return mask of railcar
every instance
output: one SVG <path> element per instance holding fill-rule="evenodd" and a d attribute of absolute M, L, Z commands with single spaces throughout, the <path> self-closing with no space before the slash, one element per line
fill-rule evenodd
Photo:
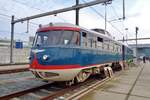
<path fill-rule="evenodd" d="M 66 23 L 53 23 L 55 24 L 50 23 L 49 25 L 44 26 L 40 26 L 36 33 L 33 45 L 31 49 L 30 58 L 30 69 L 35 76 L 40 79 L 50 81 L 48 80 L 57 81 L 61 81 L 72 82 L 72 84 L 75 80 L 78 82 L 82 82 L 86 80 L 90 75 L 94 74 L 101 73 L 105 66 L 111 66 L 113 70 L 117 68 L 116 64 L 122 65 L 123 66 L 123 63 L 129 59 L 133 59 L 133 53 L 131 49 L 127 46 L 115 40 L 110 36 L 103 33 L 109 33 L 104 31 L 103 32 L 98 29 L 89 30 L 85 28 L 70 24 Z"/>

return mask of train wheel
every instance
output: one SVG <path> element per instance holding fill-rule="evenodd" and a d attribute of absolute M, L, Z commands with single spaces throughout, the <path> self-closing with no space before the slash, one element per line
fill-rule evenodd
<path fill-rule="evenodd" d="M 113 75 L 113 71 L 111 67 L 105 67 L 104 70 L 105 76 L 108 77 L 112 77 Z"/>
<path fill-rule="evenodd" d="M 65 85 L 66 83 L 66 86 L 70 86 L 74 84 L 74 79 L 73 79 L 69 81 L 66 81 Z"/>
<path fill-rule="evenodd" d="M 82 82 L 86 80 L 90 75 L 90 73 L 85 72 L 81 72 L 76 76 L 77 82 Z"/>

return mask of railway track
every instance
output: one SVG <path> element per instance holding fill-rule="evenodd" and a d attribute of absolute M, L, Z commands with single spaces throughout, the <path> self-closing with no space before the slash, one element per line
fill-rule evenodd
<path fill-rule="evenodd" d="M 1 79 L 0 84 L 2 84 L 15 83 L 24 81 L 28 80 L 32 80 L 36 79 L 32 76 L 28 76 L 26 77 L 25 77 L 21 78 L 23 77 L 19 78 L 15 78 L 15 80 L 13 79 L 2 80 Z"/>
<path fill-rule="evenodd" d="M 27 68 L 23 68 L 17 69 L 19 68 L 15 69 L 11 69 L 5 70 L 0 70 L 0 74 L 8 74 L 13 73 L 22 72 L 29 71 L 29 69 Z"/>
<path fill-rule="evenodd" d="M 3 64 L 5 65 L 0 65 L 0 74 L 8 74 L 13 73 L 22 72 L 29 71 L 29 65 L 27 64 Z"/>
<path fill-rule="evenodd" d="M 16 92 L 0 97 L 0 100 L 4 100 L 15 99 L 22 100 L 26 99 L 35 100 L 52 100 L 56 98 L 58 99 L 62 99 L 62 98 L 66 99 L 70 99 L 70 100 L 84 94 L 85 93 L 90 92 L 88 91 L 92 90 L 98 86 L 102 85 L 103 84 L 109 80 L 111 79 L 109 78 L 108 77 L 103 79 L 96 76 L 96 78 L 93 78 L 93 77 L 86 81 L 82 83 L 77 84 L 69 87 L 67 87 L 63 85 L 58 84 L 53 82 L 31 88 Z"/>
<path fill-rule="evenodd" d="M 104 84 L 114 78 L 120 75 L 121 75 L 122 70 L 121 72 L 117 72 L 115 75 L 110 78 L 111 77 L 102 78 L 98 77 L 97 79 L 97 77 L 93 79 L 93 77 L 90 79 L 82 83 L 72 86 L 57 92 L 58 93 L 53 94 L 49 94 L 49 95 L 41 99 L 42 100 L 78 100 L 84 95 L 97 88 L 98 87 L 102 86 Z"/>
<path fill-rule="evenodd" d="M 11 99 L 16 98 L 23 95 L 36 91 L 40 89 L 46 88 L 52 84 L 53 83 L 48 83 L 48 84 L 37 86 L 29 89 L 25 89 L 21 91 L 16 92 L 6 95 L 0 97 L 0 100 L 7 100 Z"/>
<path fill-rule="evenodd" d="M 90 80 L 84 82 L 76 85 L 74 85 L 70 87 L 65 87 L 58 85 L 54 83 L 49 83 L 42 85 L 34 87 L 29 89 L 25 89 L 21 91 L 16 92 L 6 95 L 0 97 L 0 100 L 4 100 L 15 99 L 21 100 L 25 98 L 28 99 L 26 98 L 30 98 L 30 100 L 33 100 L 31 99 L 36 100 L 34 99 L 39 100 L 37 99 L 46 100 L 53 100 L 55 98 L 61 98 L 61 96 L 67 94 L 67 93 L 72 94 L 72 90 L 74 92 L 81 90 L 79 89 L 87 88 L 85 87 L 92 85 L 90 84 L 94 84 L 94 83 L 99 80 L 90 79 Z"/>
<path fill-rule="evenodd" d="M 122 72 L 123 71 L 118 71 L 120 72 L 116 72 L 118 73 L 112 76 L 114 77 L 108 78 L 110 77 L 103 78 L 97 75 L 91 78 L 90 78 L 86 81 L 85 82 L 73 85 L 74 86 L 67 87 L 59 83 L 59 84 L 53 82 L 38 86 L 37 86 L 30 88 L 26 89 L 6 95 L 0 97 L 0 100 L 7 100 L 11 99 L 24 100 L 30 99 L 31 100 L 45 100 L 62 99 L 68 99 L 66 100 L 78 99 L 82 96 L 96 88 L 102 85 L 113 78 L 121 74 Z"/>
<path fill-rule="evenodd" d="M 94 89 L 92 88 L 101 83 L 107 82 L 105 81 L 109 80 L 109 78 L 105 78 L 105 79 L 98 80 L 92 79 L 89 80 L 79 84 L 69 87 L 66 88 L 62 90 L 57 92 L 58 93 L 52 94 L 51 94 L 41 99 L 42 100 L 51 100 L 55 99 L 58 100 L 62 99 L 67 100 L 71 100 L 81 95 L 87 91 L 92 90 L 90 89 Z"/>

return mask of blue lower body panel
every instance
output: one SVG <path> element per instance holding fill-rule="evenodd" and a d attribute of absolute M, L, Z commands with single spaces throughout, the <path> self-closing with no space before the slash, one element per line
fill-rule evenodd
<path fill-rule="evenodd" d="M 78 64 L 82 66 L 86 66 L 90 65 L 101 64 L 110 62 L 114 62 L 121 61 L 122 59 L 122 55 L 117 53 L 113 53 L 109 52 L 96 49 L 91 49 L 75 48 L 70 48 L 54 47 L 49 47 L 45 48 L 39 48 L 37 49 L 41 50 L 41 49 L 44 51 L 42 52 L 36 53 L 36 56 L 39 64 L 44 65 L 73 65 Z M 48 54 L 49 58 L 48 60 L 43 60 L 43 56 Z M 34 59 L 33 52 L 31 52 L 31 59 L 30 63 L 32 63 L 33 59 Z M 35 49 L 31 49 L 33 50 L 38 48 L 36 48 L 33 48 Z M 126 59 L 128 58 L 127 56 Z"/>

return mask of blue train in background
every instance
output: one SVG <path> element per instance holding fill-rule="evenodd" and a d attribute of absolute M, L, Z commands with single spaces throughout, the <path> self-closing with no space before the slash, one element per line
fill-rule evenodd
<path fill-rule="evenodd" d="M 49 25 L 43 26 L 40 25 L 39 29 L 37 31 L 31 51 L 30 58 L 30 69 L 35 76 L 40 79 L 48 81 L 50 80 L 55 81 L 65 81 L 69 83 L 69 84 L 73 84 L 75 80 L 77 82 L 82 82 L 86 80 L 90 75 L 95 74 L 99 74 L 103 72 L 105 67 L 105 66 L 109 66 L 113 69 L 111 70 L 119 69 L 123 68 L 125 62 L 130 59 L 133 59 L 133 52 L 128 46 L 121 43 L 115 40 L 110 36 L 109 32 L 107 32 L 101 29 L 97 29 L 89 30 L 85 28 L 70 24 L 66 23 L 50 23 Z"/>

